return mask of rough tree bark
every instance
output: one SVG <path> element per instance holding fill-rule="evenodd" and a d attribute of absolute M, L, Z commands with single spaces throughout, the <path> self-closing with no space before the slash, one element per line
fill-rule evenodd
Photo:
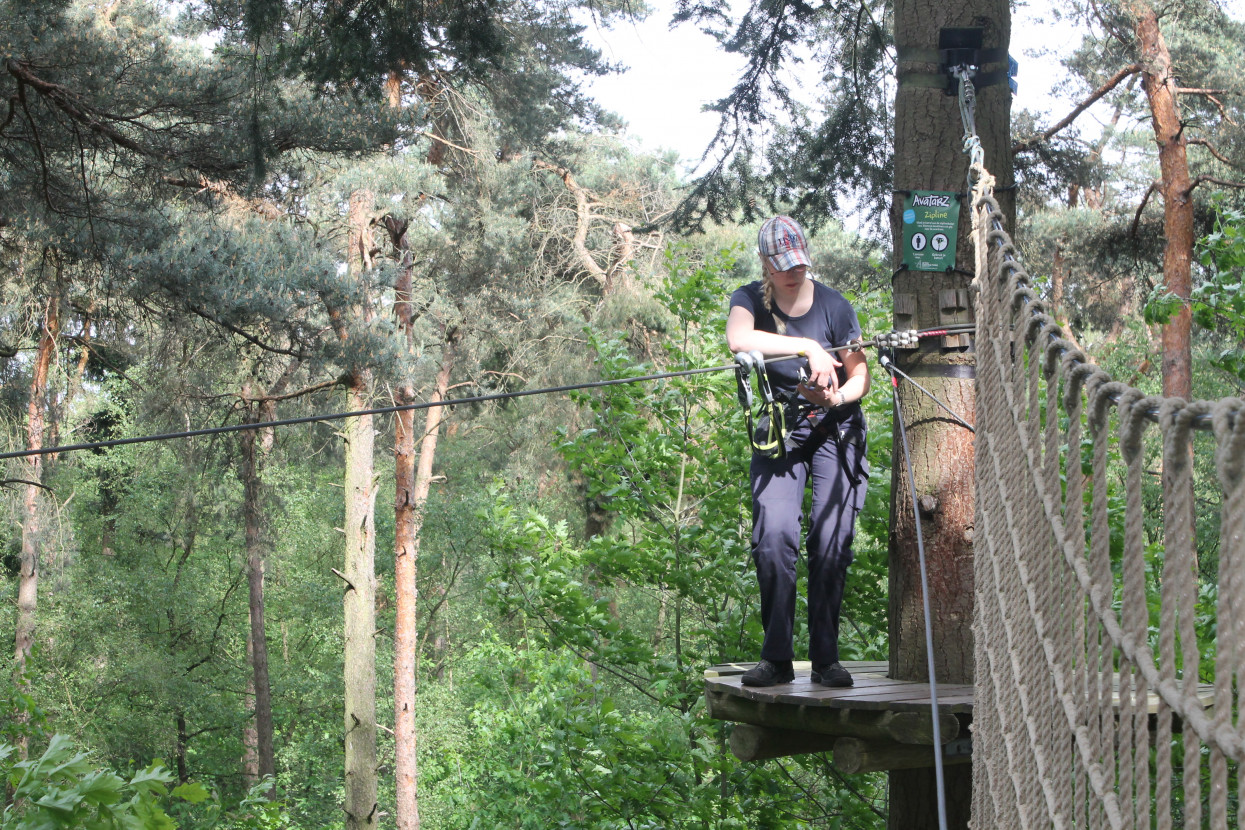
<path fill-rule="evenodd" d="M 37 593 L 42 543 L 42 530 L 40 512 L 40 490 L 43 486 L 44 456 L 37 454 L 25 457 L 21 534 L 21 549 L 15 639 L 15 674 L 24 684 L 25 668 L 34 644 L 37 614 Z M 27 409 L 26 450 L 43 449 L 46 423 L 48 379 L 60 331 L 59 290 L 47 299 L 43 312 L 41 333 L 31 374 L 30 396 Z M 28 750 L 27 739 L 23 735 L 18 742 L 19 755 L 24 759 Z M 16 717 L 23 722 L 28 715 L 20 711 Z"/>
<path fill-rule="evenodd" d="M 1159 147 L 1161 178 L 1158 189 L 1164 199 L 1164 280 L 1168 290 L 1183 301 L 1178 311 L 1161 329 L 1163 394 L 1170 397 L 1191 398 L 1191 262 L 1194 243 L 1194 210 L 1184 128 L 1180 115 L 1176 80 L 1172 74 L 1171 57 L 1154 10 L 1148 3 L 1133 3 L 1131 9 L 1135 17 L 1135 32 L 1142 71 L 1142 83 L 1150 107 L 1155 140 Z"/>
<path fill-rule="evenodd" d="M 907 425 L 924 541 L 932 611 L 936 677 L 941 683 L 973 682 L 972 599 L 973 595 L 974 467 L 972 435 L 909 383 L 900 380 L 898 414 Z M 962 202 L 954 273 L 903 271 L 902 230 L 903 190 L 966 191 L 968 158 L 962 151 L 963 130 L 956 97 L 900 80 L 895 109 L 895 196 L 890 216 L 894 243 L 896 322 L 922 328 L 941 325 L 940 292 L 969 290 L 973 267 L 970 209 Z M 928 680 L 919 563 L 911 490 L 896 426 L 892 487 L 890 555 L 890 676 L 907 680 Z M 981 27 L 985 49 L 1008 48 L 1011 16 L 1005 0 L 964 0 L 951 4 L 920 0 L 900 0 L 895 7 L 895 39 L 898 50 L 937 50 L 943 27 Z M 975 359 L 972 351 L 926 340 L 918 351 L 898 351 L 895 362 L 971 424 L 975 414 Z M 986 161 L 1000 188 L 1011 184 L 1010 97 L 1006 84 L 978 89 L 975 121 Z M 891 771 L 888 827 L 907 830 L 938 828 L 933 769 Z M 947 767 L 945 776 L 948 827 L 966 828 L 971 807 L 971 767 Z M 901 60 L 898 72 L 937 73 L 938 65 L 919 60 Z M 982 66 L 989 72 L 999 64 Z"/>
<path fill-rule="evenodd" d="M 275 778 L 274 732 L 265 619 L 265 556 L 262 532 L 262 488 L 261 473 L 262 457 L 271 449 L 274 430 L 268 428 L 261 430 L 244 430 L 239 434 L 242 456 L 239 475 L 244 487 L 244 533 L 247 563 L 249 628 L 247 639 L 247 653 L 252 669 L 247 688 L 253 702 L 254 764 L 252 769 L 249 756 L 247 774 L 253 781 L 266 777 Z M 248 405 L 247 421 L 253 423 L 272 419 L 275 413 L 270 401 Z M 244 399 L 248 399 L 253 391 L 248 384 L 243 390 Z M 270 798 L 275 796 L 275 789 L 269 789 Z"/>
<path fill-rule="evenodd" d="M 395 681 L 395 731 L 396 825 L 400 830 L 419 830 L 416 707 L 416 658 L 419 642 L 417 624 L 417 568 L 425 506 L 429 493 L 440 425 L 445 415 L 444 407 L 426 409 L 424 429 L 419 443 L 418 466 L 415 459 L 416 438 L 414 411 L 398 412 L 395 434 Z M 396 291 L 395 313 L 409 343 L 413 344 L 415 314 L 411 299 L 411 260 L 405 222 L 386 216 L 383 223 L 399 256 L 400 268 Z M 442 360 L 430 402 L 443 401 L 448 390 L 458 336 L 456 328 L 447 328 L 443 334 Z M 401 403 L 414 402 L 414 389 L 405 385 L 400 391 Z"/>
<path fill-rule="evenodd" d="M 1161 328 L 1163 396 L 1192 400 L 1191 328 L 1192 258 L 1195 239 L 1194 208 L 1184 129 L 1180 114 L 1176 80 L 1173 76 L 1171 57 L 1154 8 L 1146 2 L 1136 2 L 1131 5 L 1142 73 L 1142 83 L 1150 109 L 1155 140 L 1158 145 L 1161 180 L 1156 184 L 1164 202 L 1164 281 L 1169 292 L 1181 300 L 1178 310 Z M 1172 527 L 1179 522 L 1177 514 L 1183 502 L 1186 515 L 1183 520 L 1193 527 L 1195 499 L 1181 498 L 1166 466 L 1163 471 L 1163 513 L 1165 526 Z M 1191 463 L 1194 451 L 1191 444 L 1186 450 Z"/>
<path fill-rule="evenodd" d="M 33 647 L 37 612 L 37 589 L 42 528 L 39 512 L 40 492 L 44 470 L 43 455 L 26 456 L 22 514 L 21 557 L 17 606 L 18 612 L 15 641 L 15 663 L 19 672 L 23 671 Z M 48 379 L 60 329 L 59 296 L 55 294 L 46 301 L 42 317 L 41 333 L 31 374 L 30 395 L 27 408 L 26 450 L 43 449 L 46 423 Z"/>
<path fill-rule="evenodd" d="M 369 830 L 378 826 L 375 649 L 375 613 L 376 581 L 374 563 L 375 538 L 374 511 L 377 492 L 374 471 L 374 422 L 371 415 L 348 418 L 345 428 L 345 531 L 344 596 L 345 766 L 345 810 L 347 830 Z M 348 263 L 353 273 L 359 273 L 370 261 L 369 215 L 375 198 L 369 190 L 357 190 L 350 196 Z M 347 408 L 352 411 L 369 408 L 371 401 L 371 374 L 366 368 L 351 366 L 347 394 Z M 369 312 L 366 306 L 359 312 L 365 320 Z M 339 337 L 346 336 L 339 317 Z"/>
<path fill-rule="evenodd" d="M 247 665 L 252 668 L 247 677 L 244 693 L 244 704 L 252 713 L 252 717 L 243 725 L 243 754 L 242 759 L 244 780 L 249 790 L 259 779 L 258 732 L 255 715 L 255 693 L 253 639 L 249 629 L 246 641 L 246 655 Z"/>
<path fill-rule="evenodd" d="M 417 610 L 417 575 L 418 537 L 415 498 L 415 453 L 414 412 L 406 409 L 395 416 L 395 626 L 394 630 L 395 778 L 395 825 L 402 830 L 419 827 L 416 707 L 416 654 L 418 646 Z M 409 344 L 413 336 L 414 312 L 411 301 L 412 264 L 406 232 L 407 224 L 386 216 L 384 224 L 399 255 L 400 270 L 396 286 L 395 314 Z M 414 389 L 405 384 L 398 391 L 398 404 L 414 403 Z"/>

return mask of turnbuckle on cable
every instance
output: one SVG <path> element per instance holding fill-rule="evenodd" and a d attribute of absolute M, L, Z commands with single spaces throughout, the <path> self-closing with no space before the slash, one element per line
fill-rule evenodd
<path fill-rule="evenodd" d="M 969 192 L 975 187 L 977 171 L 984 165 L 984 151 L 975 127 L 975 87 L 972 80 L 977 70 L 971 66 L 962 64 L 950 68 L 950 72 L 958 81 L 958 102 L 964 132 L 963 145 L 963 152 L 970 156 L 970 164 L 967 179 Z"/>

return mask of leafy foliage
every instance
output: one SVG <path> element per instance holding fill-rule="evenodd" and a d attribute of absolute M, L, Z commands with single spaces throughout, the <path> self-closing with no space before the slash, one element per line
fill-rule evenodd
<path fill-rule="evenodd" d="M 1205 279 L 1195 287 L 1192 296 L 1194 322 L 1206 329 L 1220 333 L 1232 344 L 1211 359 L 1211 363 L 1236 378 L 1245 386 L 1245 350 L 1241 345 L 1245 340 L 1245 293 L 1242 289 L 1242 280 L 1245 276 L 1245 211 L 1223 204 L 1218 212 L 1214 230 L 1199 241 L 1197 255 L 1202 266 L 1207 269 Z"/>
<path fill-rule="evenodd" d="M 1194 287 L 1189 300 L 1194 323 L 1229 344 L 1208 358 L 1209 364 L 1225 372 L 1239 383 L 1245 385 L 1245 351 L 1240 344 L 1245 341 L 1245 293 L 1242 289 L 1242 276 L 1245 272 L 1245 211 L 1220 203 L 1213 230 L 1198 241 L 1196 256 L 1204 270 L 1200 282 Z M 1147 323 L 1164 324 L 1185 305 L 1185 301 L 1168 291 L 1164 285 L 1159 285 L 1152 290 L 1144 310 Z"/>
<path fill-rule="evenodd" d="M 164 810 L 168 797 L 195 803 L 205 800 L 209 793 L 199 784 L 185 784 L 169 789 L 174 777 L 159 761 L 126 777 L 106 769 L 97 768 L 86 753 L 76 751 L 70 738 L 59 734 L 53 736 L 45 752 L 37 759 L 20 761 L 13 746 L 0 743 L 0 774 L 13 791 L 13 801 L 0 815 L 0 828 L 7 830 L 78 830 L 170 830 L 177 826 Z"/>

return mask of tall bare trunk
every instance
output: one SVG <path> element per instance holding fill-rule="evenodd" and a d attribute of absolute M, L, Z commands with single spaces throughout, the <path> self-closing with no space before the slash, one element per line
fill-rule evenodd
<path fill-rule="evenodd" d="M 250 669 L 247 676 L 244 694 L 244 707 L 252 713 L 243 727 L 243 777 L 248 789 L 259 781 L 258 736 L 255 715 L 255 696 L 253 634 L 248 628 L 246 643 L 246 656 L 247 664 Z"/>
<path fill-rule="evenodd" d="M 396 608 L 394 637 L 395 771 L 395 825 L 402 830 L 419 827 L 416 707 L 416 655 L 418 647 L 417 614 L 417 577 L 420 513 L 416 490 L 414 411 L 397 413 L 395 432 L 395 599 Z M 396 288 L 395 314 L 409 344 L 413 343 L 415 314 L 411 303 L 412 267 L 406 222 L 386 216 L 384 222 L 399 259 L 400 268 Z M 399 389 L 399 403 L 414 402 L 414 390 L 408 383 Z"/>
<path fill-rule="evenodd" d="M 374 472 L 374 432 L 372 415 L 348 419 L 345 429 L 345 555 L 344 574 L 346 589 L 344 597 L 345 765 L 345 810 L 347 830 L 362 830 L 378 827 L 375 647 L 375 611 L 376 581 L 374 565 L 375 532 L 374 515 L 376 492 Z M 369 213 L 375 198 L 370 191 L 360 190 L 351 194 L 349 219 L 350 231 L 349 265 L 355 274 L 370 263 Z M 350 410 L 362 410 L 371 406 L 371 372 L 359 366 L 352 367 L 346 402 Z M 369 312 L 366 301 L 358 316 L 366 322 Z"/>
<path fill-rule="evenodd" d="M 889 545 L 890 677 L 906 680 L 927 680 L 933 670 L 939 682 L 972 683 L 974 668 L 973 611 L 974 447 L 971 433 L 949 419 L 913 385 L 900 381 L 896 415 L 905 422 L 911 455 L 904 459 L 896 426 L 892 472 L 892 527 Z M 963 129 L 956 98 L 927 87 L 900 82 L 896 91 L 895 115 L 894 182 L 898 193 L 918 190 L 963 191 L 969 160 L 963 152 Z M 896 315 L 910 315 L 906 323 L 915 328 L 934 327 L 954 319 L 943 299 L 971 296 L 970 278 L 974 268 L 970 209 L 960 210 L 955 272 L 917 272 L 903 268 L 902 224 L 903 198 L 896 195 L 890 215 L 897 271 L 894 286 Z M 964 0 L 952 4 L 923 0 L 901 0 L 895 4 L 895 42 L 902 56 L 908 49 L 936 55 L 942 28 L 981 27 L 984 48 L 1006 51 L 1010 40 L 1010 8 L 1004 0 Z M 919 350 L 897 352 L 896 363 L 972 424 L 975 416 L 975 355 L 961 343 L 924 341 Z M 997 196 L 1005 213 L 1012 213 L 1011 183 L 1010 95 L 1006 85 L 982 86 L 976 98 L 976 125 L 986 164 L 998 181 Z M 891 770 L 888 827 L 915 830 L 939 827 L 934 770 Z M 967 828 L 972 796 L 972 774 L 964 767 L 949 767 L 944 774 L 947 827 Z M 938 71 L 922 57 L 901 59 L 898 75 Z M 931 605 L 934 667 L 927 665 L 923 600 Z M 923 596 L 917 541 L 918 522 L 924 540 L 929 592 Z M 921 516 L 913 514 L 913 496 L 922 504 Z M 914 474 L 910 482 L 906 469 L 910 461 Z M 986 64 L 986 72 L 1002 66 Z"/>
<path fill-rule="evenodd" d="M 43 456 L 37 454 L 26 457 L 25 461 L 21 539 L 21 561 L 17 605 L 18 613 L 15 638 L 15 667 L 20 678 L 23 674 L 34 643 L 36 625 L 38 573 L 41 547 L 40 492 L 44 471 Z M 47 300 L 44 312 L 42 330 L 33 367 L 28 408 L 26 447 L 29 451 L 43 449 L 46 422 L 48 378 L 59 331 L 59 291 Z M 24 758 L 27 743 L 22 737 L 19 748 Z"/>
<path fill-rule="evenodd" d="M 247 649 L 251 667 L 250 687 L 253 697 L 253 716 L 255 764 L 254 773 L 258 778 L 275 777 L 274 733 L 265 620 L 265 559 L 262 520 L 261 457 L 271 444 L 273 431 L 269 428 L 261 431 L 245 430 L 239 435 L 242 454 L 240 474 L 244 488 L 244 518 L 249 596 L 248 604 L 249 622 Z M 272 414 L 271 405 L 262 405 L 248 409 L 248 421 L 268 420 Z"/>
<path fill-rule="evenodd" d="M 412 467 L 410 454 L 414 448 L 413 419 L 403 424 L 400 449 L 399 462 L 404 467 L 398 482 L 396 507 L 397 577 L 397 623 L 395 629 L 395 733 L 397 745 L 397 827 L 401 830 L 416 830 L 420 825 L 417 794 L 417 734 L 415 720 L 415 665 L 418 640 L 416 628 L 416 575 L 425 505 L 429 494 L 439 430 L 445 411 L 441 406 L 426 409 L 424 428 L 419 446 L 418 464 Z M 453 366 L 458 336 L 456 329 L 449 328 L 443 338 L 442 359 L 431 398 L 433 402 L 444 400 Z"/>
<path fill-rule="evenodd" d="M 1191 309 L 1188 302 L 1191 295 L 1191 260 L 1194 242 L 1194 214 L 1186 145 L 1177 97 L 1177 83 L 1172 74 L 1171 58 L 1153 8 L 1146 3 L 1134 3 L 1136 37 L 1141 51 L 1142 82 L 1150 107 L 1155 140 L 1159 147 L 1161 178 L 1160 190 L 1164 199 L 1164 222 L 1165 240 L 1163 272 L 1167 290 L 1184 301 L 1179 310 L 1162 329 L 1162 371 L 1164 396 L 1191 397 Z"/>
<path fill-rule="evenodd" d="M 189 782 L 189 776 L 187 760 L 188 742 L 188 733 L 187 722 L 184 709 L 178 705 L 174 710 L 175 716 L 176 742 L 175 751 L 175 764 L 179 785 Z"/>
<path fill-rule="evenodd" d="M 1192 396 L 1191 323 L 1191 262 L 1194 244 L 1194 210 L 1184 128 L 1180 117 L 1176 80 L 1172 74 L 1171 57 L 1152 6 L 1136 2 L 1132 8 L 1135 18 L 1135 31 L 1141 53 L 1142 82 L 1150 107 L 1155 140 L 1158 145 L 1161 176 L 1159 188 L 1164 200 L 1164 281 L 1169 292 L 1182 300 L 1178 310 L 1161 330 L 1163 395 L 1189 400 Z M 1180 498 L 1168 469 L 1163 470 L 1165 524 L 1170 527 L 1177 522 L 1178 505 L 1185 503 L 1185 521 L 1192 525 L 1195 501 L 1190 498 Z M 1190 445 L 1187 451 L 1191 462 L 1194 448 Z"/>
<path fill-rule="evenodd" d="M 371 416 L 359 416 L 348 421 L 346 428 L 346 557 L 344 573 L 347 584 L 344 600 L 345 632 L 345 723 L 346 825 L 349 830 L 377 827 L 377 774 L 375 640 L 374 508 L 376 493 L 373 468 L 374 452 L 373 420 Z M 371 403 L 366 378 L 349 387 L 347 403 L 351 410 L 367 409 Z"/>
<path fill-rule="evenodd" d="M 416 711 L 417 593 L 417 568 L 418 544 L 415 490 L 415 444 L 413 411 L 398 413 L 395 440 L 395 593 L 396 611 L 394 637 L 394 661 L 396 826 L 402 830 L 420 827 L 418 805 L 418 771 Z M 405 393 L 399 402 L 409 402 L 413 399 Z"/>

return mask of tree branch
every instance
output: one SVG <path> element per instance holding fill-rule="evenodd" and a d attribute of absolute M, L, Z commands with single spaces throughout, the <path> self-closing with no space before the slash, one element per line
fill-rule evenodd
<path fill-rule="evenodd" d="M 590 202 L 596 201 L 591 192 L 577 183 L 569 170 L 537 158 L 533 160 L 533 166 L 537 169 L 549 171 L 558 175 L 575 199 L 576 205 L 576 225 L 572 240 L 572 246 L 578 257 L 581 265 L 604 289 L 609 287 L 609 275 L 595 260 L 587 248 L 586 242 L 591 217 L 590 212 Z"/>
<path fill-rule="evenodd" d="M 1140 219 L 1150 197 L 1154 191 L 1160 188 L 1162 182 L 1156 181 L 1151 184 L 1143 198 L 1135 214 L 1130 230 L 1130 238 L 1135 239 Z"/>
<path fill-rule="evenodd" d="M 345 583 L 347 590 L 356 590 L 352 582 L 347 578 L 345 574 L 335 568 L 330 568 L 330 571 Z"/>
<path fill-rule="evenodd" d="M 1221 117 L 1226 121 L 1234 126 L 1240 126 L 1228 113 L 1226 108 L 1222 102 L 1212 94 L 1206 94 L 1206 98 L 1215 104 L 1220 113 Z"/>
<path fill-rule="evenodd" d="M 0 488 L 9 486 L 14 484 L 18 484 L 37 487 L 45 490 L 49 492 L 54 492 L 53 488 L 47 485 L 35 481 L 24 479 L 0 479 Z"/>
<path fill-rule="evenodd" d="M 1195 144 L 1206 147 L 1208 150 L 1216 159 L 1229 166 L 1238 169 L 1243 169 L 1241 165 L 1232 161 L 1220 153 L 1208 140 L 1197 137 L 1188 137 L 1185 141 L 1189 144 Z"/>
<path fill-rule="evenodd" d="M 466 147 L 461 146 L 431 132 L 423 130 L 417 130 L 414 134 L 428 138 L 434 141 L 468 154 L 474 157 L 478 157 L 478 153 Z"/>
<path fill-rule="evenodd" d="M 86 108 L 80 107 L 73 100 L 74 96 L 65 87 L 44 80 L 35 74 L 26 63 L 8 58 L 5 64 L 7 71 L 23 86 L 29 86 L 67 115 L 73 120 L 104 136 L 115 144 L 144 156 L 168 160 L 170 155 L 145 146 L 124 135 Z M 114 116 L 107 116 L 115 120 L 122 120 Z"/>
<path fill-rule="evenodd" d="M 294 391 L 288 393 L 251 397 L 242 397 L 245 401 L 264 403 L 282 401 L 307 395 L 319 391 L 337 386 L 341 384 L 341 378 L 337 379 L 326 381 Z"/>
<path fill-rule="evenodd" d="M 1083 112 L 1125 80 L 1143 69 L 1141 64 L 1134 64 L 1120 70 L 1105 83 L 1079 104 L 1064 118 L 1052 127 L 1040 134 L 1026 139 L 1013 145 L 1012 150 L 1013 154 L 1024 152 L 1030 149 L 1037 144 L 1047 140 L 1069 125 Z"/>
<path fill-rule="evenodd" d="M 1241 189 L 1245 189 L 1245 181 L 1236 181 L 1226 180 L 1211 176 L 1197 176 L 1184 193 L 1185 196 L 1189 195 L 1198 186 L 1203 183 L 1210 183 L 1225 187 Z"/>
<path fill-rule="evenodd" d="M 189 311 L 206 320 L 220 326 L 237 335 L 264 351 L 295 357 L 301 359 L 307 359 L 307 354 L 288 349 L 269 345 L 238 327 L 218 319 L 204 310 L 191 305 L 186 305 Z"/>
<path fill-rule="evenodd" d="M 203 175 L 192 179 L 167 176 L 163 178 L 164 183 L 177 187 L 193 189 L 198 193 L 209 192 L 218 196 L 228 204 L 241 206 L 267 220 L 274 221 L 283 218 L 286 214 L 280 206 L 268 199 L 253 199 L 242 196 L 233 190 L 228 182 L 210 179 Z"/>

